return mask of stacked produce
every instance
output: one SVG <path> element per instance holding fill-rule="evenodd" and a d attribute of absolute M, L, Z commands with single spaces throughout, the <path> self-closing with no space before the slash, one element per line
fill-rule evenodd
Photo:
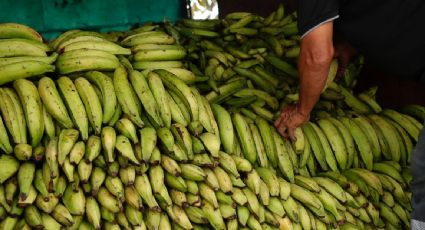
<path fill-rule="evenodd" d="M 48 57 L 46 53 L 52 50 L 48 45 L 44 44 L 41 35 L 31 28 L 24 25 L 13 23 L 0 23 L 0 73 L 2 76 L 0 79 L 0 85 L 10 82 L 17 79 L 40 75 L 48 72 L 52 72 L 56 69 L 51 65 L 56 59 L 57 55 L 55 53 Z"/>
<path fill-rule="evenodd" d="M 254 122 L 260 117 L 272 122 L 282 106 L 298 101 L 297 71 L 291 63 L 296 63 L 299 49 L 295 15 L 283 16 L 283 7 L 281 6 L 266 19 L 250 13 L 240 12 L 228 14 L 220 25 L 215 21 L 196 21 L 184 20 L 176 26 L 177 30 L 185 31 L 192 27 L 193 34 L 183 32 L 182 44 L 187 45 L 189 50 L 189 66 L 196 75 L 207 76 L 207 82 L 199 82 L 203 79 L 197 79 L 197 85 L 211 103 L 221 104 L 233 112 L 239 112 Z M 382 109 L 374 99 L 377 88 L 372 88 L 355 96 L 350 90 L 355 84 L 355 78 L 359 71 L 361 63 L 351 63 L 348 69 L 338 83 L 334 81 L 338 65 L 336 60 L 332 62 L 326 86 L 321 98 L 313 113 L 313 120 L 298 132 L 301 138 L 306 134 L 309 140 L 316 141 L 319 136 L 326 136 L 329 142 L 320 139 L 323 151 L 313 142 L 313 153 L 322 170 L 333 170 L 362 167 L 372 170 L 372 163 L 383 159 L 396 161 L 406 166 L 412 149 L 412 138 L 416 140 L 422 125 L 410 116 L 386 109 L 381 113 Z M 305 166 L 308 158 L 308 152 L 300 163 L 301 167 Z M 354 144 L 362 146 L 356 155 Z M 401 146 L 397 140 L 403 140 Z M 345 142 L 346 147 L 339 147 Z M 336 155 L 329 154 L 333 151 Z M 394 132 L 394 136 L 388 134 Z M 399 126 L 404 126 L 405 130 Z"/>
<path fill-rule="evenodd" d="M 283 229 L 408 229 L 410 224 L 410 155 L 425 118 L 425 107 L 410 104 L 400 111 L 382 109 L 374 99 L 376 87 L 357 95 L 352 93 L 361 62 L 351 64 L 342 79 L 334 79 L 338 63 L 332 63 L 327 85 L 309 123 L 296 130 L 296 141 L 283 140 L 271 123 L 282 106 L 298 101 L 296 61 L 299 50 L 295 13 L 287 16 L 281 6 L 267 18 L 244 12 L 232 13 L 222 20 L 183 20 L 174 26 L 168 23 L 144 26 L 131 31 L 106 34 L 76 30 L 65 32 L 48 45 L 60 55 L 55 63 L 58 73 L 47 76 L 11 75 L 15 71 L 0 69 L 0 185 L 0 229 Z M 0 38 L 10 39 L 7 25 L 0 26 Z M 15 37 L 26 36 L 24 27 L 18 27 Z M 14 53 L 25 52 L 15 47 Z"/>
<path fill-rule="evenodd" d="M 178 68 L 183 66 L 182 60 L 186 55 L 186 49 L 183 47 L 177 44 L 175 39 L 164 31 L 154 31 L 159 26 L 148 26 L 148 27 L 137 30 L 130 35 L 124 38 L 121 42 L 122 46 L 130 47 L 133 54 L 132 58 L 133 62 L 132 64 L 134 68 L 139 70 L 161 68 Z"/>
<path fill-rule="evenodd" d="M 76 72 L 91 70 L 96 70 L 111 71 L 119 66 L 119 61 L 117 55 L 127 55 L 131 54 L 131 50 L 124 48 L 113 42 L 106 39 L 104 35 L 96 32 L 75 30 L 71 30 L 62 34 L 49 45 L 60 54 L 56 62 L 56 66 L 60 74 L 68 74 Z"/>

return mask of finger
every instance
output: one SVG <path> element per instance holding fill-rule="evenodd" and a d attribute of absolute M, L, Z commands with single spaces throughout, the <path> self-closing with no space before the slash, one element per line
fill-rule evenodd
<path fill-rule="evenodd" d="M 293 143 L 294 142 L 296 141 L 295 132 L 295 128 L 288 128 L 287 130 L 289 137 Z"/>
<path fill-rule="evenodd" d="M 281 125 L 277 127 L 279 133 L 283 136 L 285 135 L 286 127 L 287 126 L 285 126 L 281 124 Z"/>
<path fill-rule="evenodd" d="M 282 119 L 282 116 L 279 116 L 275 121 L 274 123 L 275 127 L 279 127 L 281 123 Z"/>
<path fill-rule="evenodd" d="M 284 132 L 282 136 L 286 139 L 288 139 L 289 136 L 286 128 L 285 134 Z"/>
<path fill-rule="evenodd" d="M 297 140 L 297 138 L 295 134 L 296 127 L 294 130 L 293 128 L 293 132 L 292 136 L 289 132 L 289 128 L 287 131 L 289 134 L 290 138 L 292 142 L 296 142 Z"/>

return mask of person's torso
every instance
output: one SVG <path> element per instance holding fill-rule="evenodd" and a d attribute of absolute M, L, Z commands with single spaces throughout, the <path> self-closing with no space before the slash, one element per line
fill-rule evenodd
<path fill-rule="evenodd" d="M 341 0 L 339 8 L 339 17 L 335 22 L 335 29 L 340 33 L 366 56 L 387 70 L 397 74 L 418 79 L 421 73 L 425 72 L 425 1 L 419 0 Z"/>

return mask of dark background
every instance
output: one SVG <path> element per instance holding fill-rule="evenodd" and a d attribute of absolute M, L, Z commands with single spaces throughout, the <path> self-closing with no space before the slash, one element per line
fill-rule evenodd
<path fill-rule="evenodd" d="M 401 80 L 390 73 L 387 73 L 372 63 L 368 62 L 366 58 L 365 64 L 359 79 L 358 80 L 358 84 L 355 90 L 360 91 L 364 90 L 372 86 L 378 86 L 377 100 L 384 108 L 396 108 L 408 104 L 420 104 L 425 106 L 425 86 L 421 85 L 417 82 Z M 271 12 L 276 9 L 280 3 L 284 3 L 285 8 L 285 12 L 291 12 L 296 9 L 297 5 L 296 0 L 218 0 L 219 5 L 220 19 L 230 12 L 243 11 L 253 12 L 263 16 L 267 16 Z"/>

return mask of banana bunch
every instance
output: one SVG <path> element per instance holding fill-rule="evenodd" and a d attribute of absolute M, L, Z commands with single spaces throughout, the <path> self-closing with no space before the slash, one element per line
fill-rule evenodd
<path fill-rule="evenodd" d="M 415 118 L 421 122 L 425 122 L 425 110 L 423 106 L 417 105 L 406 105 L 408 106 L 404 106 L 401 110 L 402 113 L 409 115 Z"/>
<path fill-rule="evenodd" d="M 282 139 L 273 126 L 264 118 L 243 108 L 237 111 L 227 111 L 224 107 L 213 103 L 212 107 L 216 118 L 223 148 L 227 153 L 236 154 L 243 157 L 252 163 L 264 167 L 279 168 L 283 176 L 290 181 L 294 182 L 294 175 L 304 172 L 315 175 L 317 171 L 333 171 L 337 172 L 351 168 L 364 168 L 372 171 L 375 162 L 386 161 L 393 161 L 405 167 L 410 166 L 411 153 L 423 125 L 413 117 L 390 109 L 385 109 L 379 114 L 360 115 L 348 111 L 347 114 L 335 116 L 323 111 L 313 120 L 307 123 L 295 131 L 296 141 L 292 142 Z"/>
<path fill-rule="evenodd" d="M 135 30 L 130 33 L 120 41 L 120 44 L 126 47 L 130 47 L 132 53 L 131 60 L 132 64 L 129 64 L 130 67 L 138 70 L 151 69 L 171 69 L 176 75 L 181 76 L 189 81 L 194 81 L 194 75 L 190 72 L 183 68 L 183 64 L 182 60 L 186 57 L 186 48 L 178 44 L 175 38 L 167 33 L 163 27 L 149 25 L 145 25 Z"/>
<path fill-rule="evenodd" d="M 235 229 L 243 228 L 258 229 L 274 229 L 285 227 L 291 229 L 316 229 L 325 226 L 358 228 L 399 229 L 409 227 L 411 193 L 406 191 L 411 178 L 409 170 L 392 161 L 375 162 L 372 171 L 361 168 L 351 168 L 340 172 L 322 171 L 313 176 L 302 170 L 295 176 L 292 182 L 284 178 L 283 173 L 272 168 L 257 166 L 244 157 L 219 151 L 215 158 L 211 153 L 212 139 L 198 138 L 190 130 L 187 134 L 193 151 L 193 158 L 180 160 L 185 153 L 185 140 L 179 140 L 179 132 L 165 132 L 148 127 L 140 129 L 142 144 L 131 128 L 117 127 L 118 134 L 112 127 L 104 127 L 100 138 L 93 135 L 86 141 L 79 140 L 78 130 L 66 129 L 61 130 L 58 138 L 50 139 L 44 149 L 29 149 L 30 161 L 22 161 L 18 157 L 4 154 L 0 158 L 0 163 L 5 166 L 0 170 L 1 229 L 13 229 L 18 226 L 37 229 L 66 227 L 74 230 L 86 226 L 92 229 L 113 229 L 119 227 L 127 229 L 190 229 L 194 228 Z M 166 150 L 172 141 L 177 147 L 172 154 Z M 144 160 L 145 155 L 150 155 L 149 159 Z"/>
<path fill-rule="evenodd" d="M 345 86 L 342 85 L 346 83 L 327 82 L 329 83 L 322 93 L 319 101 L 314 109 L 316 111 L 318 111 L 320 117 L 321 111 L 333 112 L 340 115 L 344 114 L 343 110 L 350 110 L 358 114 L 363 114 L 380 113 L 382 110 L 381 106 L 376 102 L 375 97 L 378 87 L 373 87 L 366 91 L 360 93 L 356 95 L 352 93 L 352 90 Z M 299 99 L 298 92 L 293 94 L 288 94 L 284 99 L 283 104 L 289 104 L 296 103 Z M 329 75 L 328 80 L 330 79 L 331 75 Z"/>
<path fill-rule="evenodd" d="M 0 86 L 18 79 L 31 77 L 43 74 L 48 72 L 52 72 L 56 69 L 53 64 L 57 58 L 57 54 L 53 52 L 50 56 L 46 56 L 52 51 L 48 45 L 44 44 L 41 35 L 30 27 L 21 24 L 13 23 L 0 23 Z"/>
<path fill-rule="evenodd" d="M 220 81 L 223 74 L 221 68 L 227 68 L 231 66 L 236 66 L 240 68 L 248 69 L 260 64 L 271 64 L 268 67 L 276 66 L 276 68 L 289 75 L 297 75 L 296 71 L 288 62 L 275 57 L 282 57 L 293 58 L 298 56 L 299 48 L 299 38 L 296 30 L 292 31 L 285 29 L 291 27 L 296 29 L 296 25 L 295 14 L 288 15 L 284 15 L 284 9 L 282 5 L 266 19 L 262 17 L 248 12 L 237 12 L 228 14 L 221 22 L 213 26 L 214 21 L 206 22 L 198 21 L 184 20 L 176 26 L 185 30 L 210 29 L 221 35 L 219 36 L 203 36 L 196 33 L 190 34 L 184 33 L 182 34 L 192 40 L 186 41 L 193 52 L 189 55 L 196 64 L 199 60 L 202 72 L 208 66 L 213 69 L 214 61 L 211 64 L 211 59 L 217 59 L 222 65 L 216 72 L 212 71 L 216 78 Z M 249 78 L 255 84 L 259 84 L 261 88 L 261 83 L 255 75 L 263 76 L 263 72 L 260 73 L 252 68 L 253 73 L 243 74 L 236 72 L 239 74 Z M 228 69 L 223 76 L 225 80 L 235 74 L 235 70 Z M 271 75 L 266 77 L 266 79 L 271 80 L 275 87 L 276 82 Z M 200 42 L 196 42 L 196 34 L 204 39 Z M 264 58 L 270 54 L 270 58 Z M 208 27 L 208 23 L 213 25 Z"/>
<path fill-rule="evenodd" d="M 304 153 L 314 155 L 322 170 L 328 170 L 336 171 L 354 167 L 360 167 L 372 170 L 374 162 L 386 160 L 394 161 L 404 166 L 410 165 L 411 153 L 414 145 L 416 144 L 419 133 L 423 126 L 418 120 L 409 115 L 388 109 L 383 109 L 381 113 L 377 114 L 360 114 L 348 111 L 346 114 L 334 114 L 322 111 L 317 116 L 317 120 L 308 123 L 302 127 L 302 131 L 307 140 L 308 144 L 304 148 L 312 147 L 309 150 L 305 149 Z M 308 162 L 306 155 L 302 155 L 303 160 L 299 164 L 303 166 Z"/>
<path fill-rule="evenodd" d="M 102 71 L 112 71 L 119 66 L 119 58 L 115 55 L 130 55 L 131 51 L 109 40 L 102 34 L 90 31 L 72 30 L 60 35 L 50 43 L 50 46 L 60 54 L 56 62 L 56 66 L 60 74 L 68 74 L 76 72 L 95 70 Z"/>

